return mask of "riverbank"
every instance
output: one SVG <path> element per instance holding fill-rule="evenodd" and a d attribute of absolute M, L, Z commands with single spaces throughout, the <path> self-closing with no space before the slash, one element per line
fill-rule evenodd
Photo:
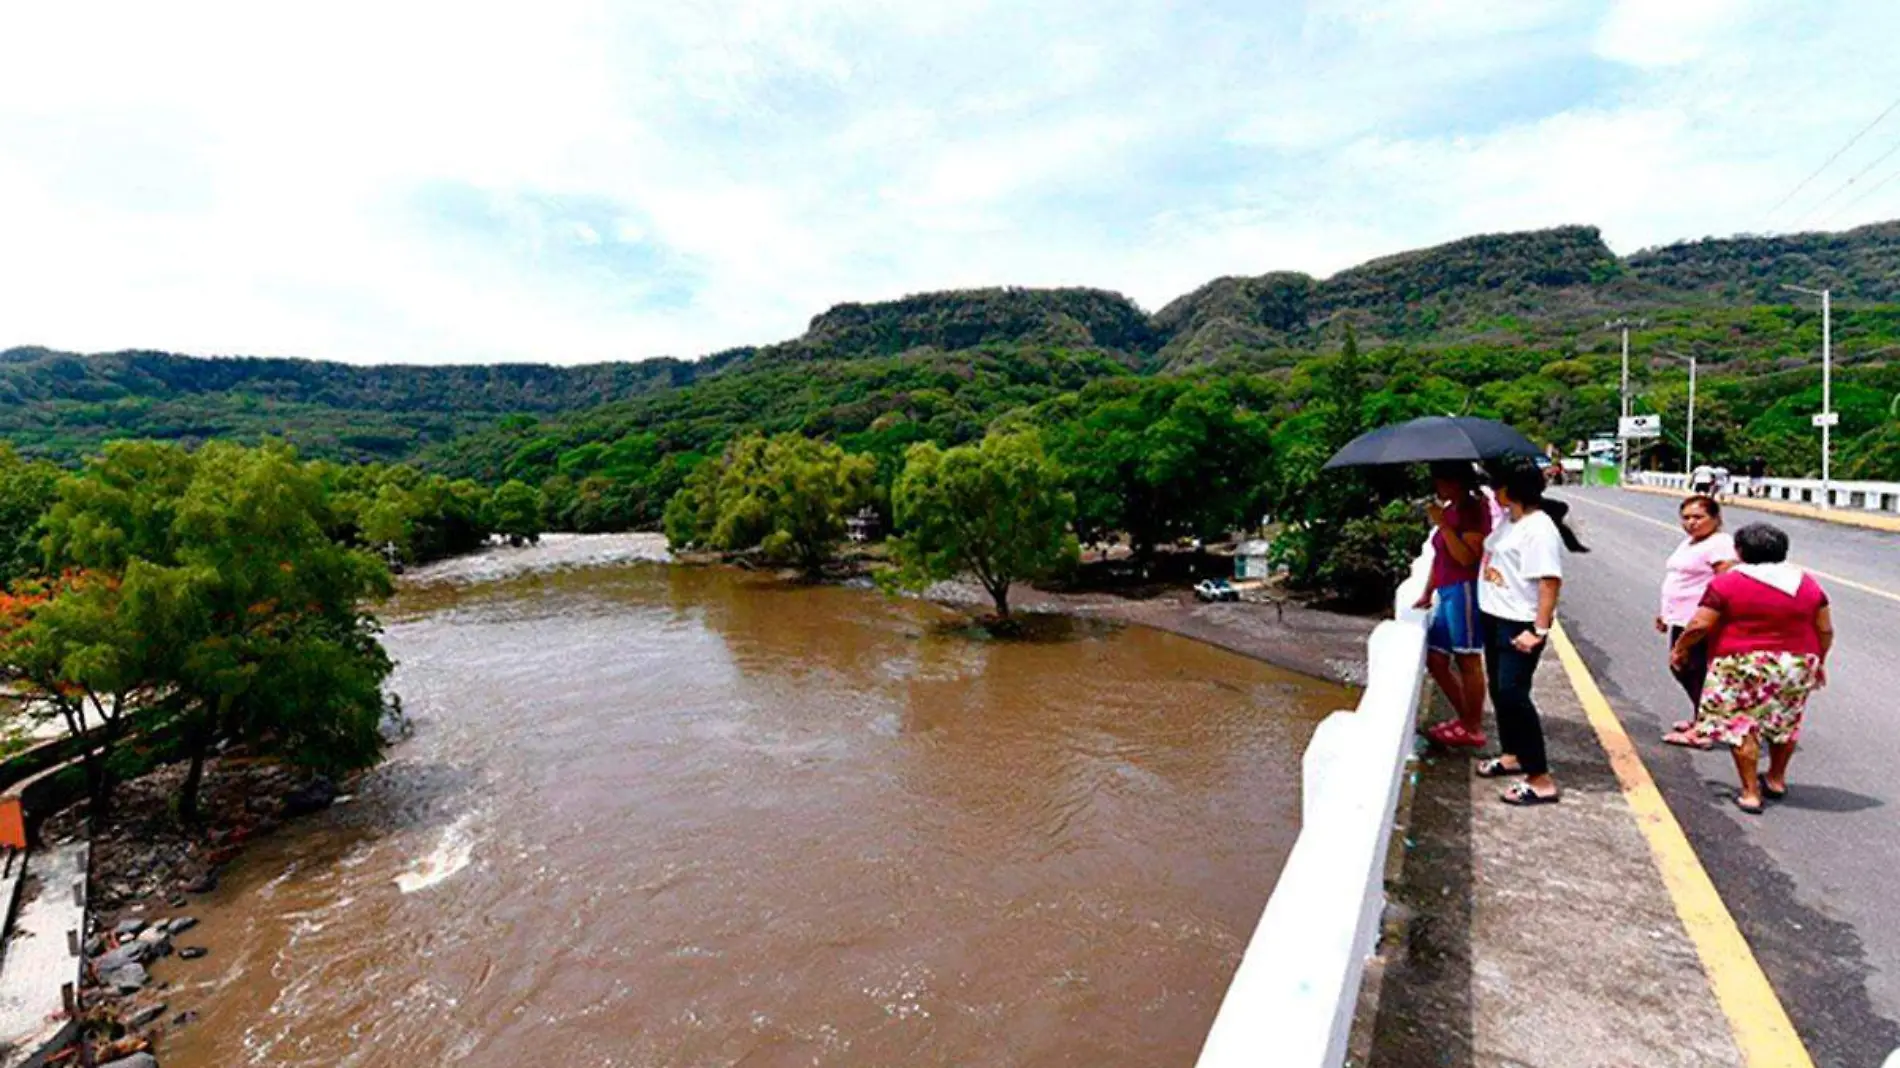
<path fill-rule="evenodd" d="M 1277 603 L 1201 602 L 1187 589 L 1148 590 L 1134 597 L 1099 591 L 1063 593 L 1025 588 L 1012 591 L 1012 605 L 1021 612 L 1058 613 L 1147 627 L 1199 641 L 1279 667 L 1330 682 L 1358 686 L 1365 684 L 1364 643 L 1379 619 L 1325 611 L 1290 601 Z M 974 583 L 946 582 L 930 586 L 924 596 L 946 607 L 980 613 L 990 604 L 986 594 Z"/>
<path fill-rule="evenodd" d="M 248 844 L 292 819 L 329 807 L 347 788 L 273 762 L 232 755 L 207 760 L 200 800 L 202 820 L 190 827 L 176 819 L 174 801 L 187 768 L 183 763 L 167 764 L 116 786 L 112 805 L 96 826 L 88 827 L 89 805 L 83 801 L 48 817 L 40 833 L 49 846 L 91 840 L 86 951 L 89 965 L 81 991 L 82 1029 L 99 1064 L 147 1051 L 165 1035 L 193 1022 L 195 1013 L 169 1013 L 167 988 L 212 976 L 217 963 L 193 964 L 209 952 L 183 938 L 198 922 L 191 912 L 196 898 L 217 888 L 219 869 Z"/>

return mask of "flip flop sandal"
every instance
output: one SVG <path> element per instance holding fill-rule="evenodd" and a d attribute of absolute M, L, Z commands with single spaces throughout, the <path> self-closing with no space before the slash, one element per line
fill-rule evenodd
<path fill-rule="evenodd" d="M 1764 780 L 1761 784 L 1761 791 L 1767 801 L 1779 801 L 1784 799 L 1787 795 L 1787 789 L 1776 789 L 1769 785 Z"/>
<path fill-rule="evenodd" d="M 1430 731 L 1429 736 L 1431 740 L 1446 747 L 1475 749 L 1484 747 L 1488 742 L 1483 734 L 1473 734 L 1459 723 L 1453 722 L 1448 724 L 1442 724 Z"/>
<path fill-rule="evenodd" d="M 1670 728 L 1670 733 L 1687 733 L 1693 729 L 1695 725 L 1695 720 L 1680 720 L 1672 724 Z"/>
<path fill-rule="evenodd" d="M 1540 795 L 1527 783 L 1520 782 L 1507 789 L 1500 799 L 1505 804 L 1522 807 L 1559 803 L 1562 794 Z"/>
<path fill-rule="evenodd" d="M 1752 805 L 1746 802 L 1738 795 L 1732 799 L 1735 807 L 1746 814 L 1755 815 L 1762 815 L 1764 811 L 1764 806 L 1761 802 L 1757 802 Z"/>
<path fill-rule="evenodd" d="M 1501 759 L 1494 758 L 1482 761 L 1475 766 L 1474 773 L 1478 778 L 1501 778 L 1522 775 L 1521 769 L 1507 767 Z"/>

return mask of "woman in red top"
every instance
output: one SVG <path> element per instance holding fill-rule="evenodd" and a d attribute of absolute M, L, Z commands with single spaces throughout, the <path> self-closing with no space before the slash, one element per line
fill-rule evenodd
<path fill-rule="evenodd" d="M 1825 660 L 1834 641 L 1828 597 L 1813 577 L 1786 563 L 1789 539 L 1778 527 L 1753 523 L 1733 535 L 1739 565 L 1713 578 L 1695 614 L 1671 651 L 1672 667 L 1682 668 L 1697 642 L 1709 642 L 1709 672 L 1697 719 L 1690 729 L 1664 738 L 1677 744 L 1723 743 L 1731 747 L 1742 786 L 1734 802 L 1744 812 L 1760 814 L 1764 798 L 1781 799 L 1787 791 L 1786 773 L 1798 740 L 1809 695 L 1826 684 Z M 1771 763 L 1765 778 L 1757 770 L 1762 739 L 1767 740 Z"/>

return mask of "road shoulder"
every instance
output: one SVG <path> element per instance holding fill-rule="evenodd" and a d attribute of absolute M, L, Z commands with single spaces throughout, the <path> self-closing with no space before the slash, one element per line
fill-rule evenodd
<path fill-rule="evenodd" d="M 1497 801 L 1500 782 L 1475 779 L 1463 756 L 1432 751 L 1422 760 L 1410 831 L 1413 849 L 1393 898 L 1408 916 L 1397 957 L 1386 971 L 1369 1063 L 1377 1068 L 1425 1064 L 1480 1068 L 1514 1065 L 1562 1065 L 1586 1068 L 1743 1066 L 1748 1063 L 1724 1022 L 1724 1013 L 1633 810 L 1608 762 L 1578 695 L 1553 652 L 1539 673 L 1536 689 L 1555 773 L 1567 792 L 1561 805 L 1517 810 Z"/>

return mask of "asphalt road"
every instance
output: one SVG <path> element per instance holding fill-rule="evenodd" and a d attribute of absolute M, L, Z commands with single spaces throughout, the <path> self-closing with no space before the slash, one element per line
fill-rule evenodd
<path fill-rule="evenodd" d="M 1665 641 L 1652 630 L 1664 561 L 1680 539 L 1671 498 L 1608 489 L 1563 488 L 1553 495 L 1573 503 L 1573 521 L 1593 552 L 1571 557 L 1559 615 L 1643 757 L 1819 1066 L 1876 1067 L 1900 1043 L 1900 770 L 1900 535 L 1726 508 L 1727 530 L 1755 521 L 1773 522 L 1790 534 L 1793 561 L 1815 573 L 1831 598 L 1838 641 L 1830 661 L 1830 686 L 1815 697 L 1791 773 L 1789 798 L 1760 817 L 1745 816 L 1732 807 L 1735 772 L 1727 752 L 1699 753 L 1663 745 L 1658 738 L 1669 722 L 1687 716 L 1688 702 L 1667 672 Z"/>

